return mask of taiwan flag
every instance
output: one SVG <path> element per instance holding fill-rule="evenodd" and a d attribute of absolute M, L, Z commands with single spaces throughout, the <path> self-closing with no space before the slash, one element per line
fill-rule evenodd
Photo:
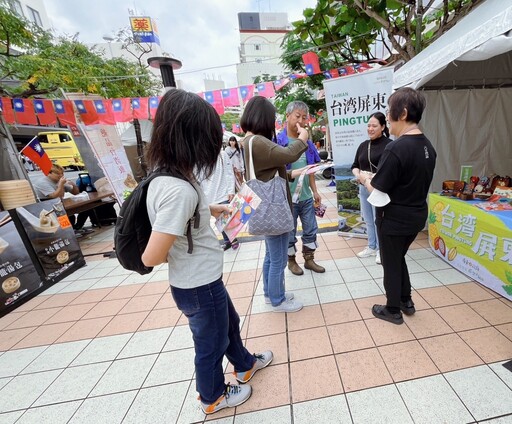
<path fill-rule="evenodd" d="M 222 95 L 220 90 L 216 90 L 214 91 L 207 91 L 204 93 L 205 99 L 207 102 L 211 104 L 219 115 L 221 115 L 225 113 L 224 106 L 222 100 Z"/>
<path fill-rule="evenodd" d="M 52 163 L 46 152 L 45 152 L 36 136 L 19 152 L 28 158 L 38 166 L 42 170 L 45 175 L 48 175 L 52 167 Z"/>
<path fill-rule="evenodd" d="M 34 99 L 33 103 L 37 116 L 40 125 L 56 125 L 57 119 L 54 109 L 53 103 L 51 100 L 43 99 Z"/>
<path fill-rule="evenodd" d="M 112 106 L 110 102 L 105 100 L 92 100 L 98 117 L 98 123 L 106 125 L 115 125 L 115 120 L 112 109 Z"/>
<path fill-rule="evenodd" d="M 253 96 L 254 98 L 254 91 L 255 85 L 248 85 L 244 86 L 240 86 L 239 88 L 241 97 L 244 103 L 247 103 Z"/>
<path fill-rule="evenodd" d="M 338 69 L 340 76 L 346 76 L 350 75 L 355 74 L 355 71 L 353 67 L 351 66 L 346 66 L 342 68 L 338 68 Z"/>
<path fill-rule="evenodd" d="M 318 55 L 314 52 L 308 52 L 302 55 L 302 57 L 303 61 L 305 65 L 306 74 L 309 75 L 313 75 L 321 73 L 321 71 L 319 63 L 319 59 Z"/>
<path fill-rule="evenodd" d="M 154 119 L 156 114 L 157 109 L 159 104 L 160 98 L 158 97 L 150 97 L 149 100 L 149 111 L 151 119 Z"/>
<path fill-rule="evenodd" d="M 14 98 L 13 103 L 16 121 L 18 124 L 33 125 L 37 125 L 38 123 L 33 104 L 31 100 L 26 99 Z"/>
<path fill-rule="evenodd" d="M 240 125 L 238 124 L 233 123 L 232 126 L 232 132 L 235 133 L 240 133 L 241 131 Z"/>
<path fill-rule="evenodd" d="M 15 124 L 15 119 L 14 112 L 12 108 L 11 98 L 2 97 L 4 98 L 0 98 L 0 111 L 2 114 L 6 123 L 11 124 Z"/>
<path fill-rule="evenodd" d="M 75 105 L 78 111 L 80 117 L 84 125 L 88 126 L 91 125 L 95 125 L 99 123 L 98 115 L 92 101 L 90 100 L 74 100 Z"/>
<path fill-rule="evenodd" d="M 68 126 L 66 125 L 76 126 L 77 124 L 72 104 L 71 100 L 53 100 L 55 111 L 58 118 L 62 126 Z"/>
<path fill-rule="evenodd" d="M 258 95 L 268 98 L 271 98 L 275 96 L 275 92 L 274 87 L 272 82 L 263 82 L 265 83 L 261 83 L 257 84 Z"/>
<path fill-rule="evenodd" d="M 274 84 L 275 90 L 279 90 L 286 86 L 289 82 L 290 84 L 290 79 L 288 78 L 284 78 L 276 80 L 275 79 Z"/>
<path fill-rule="evenodd" d="M 135 119 L 146 120 L 148 120 L 149 115 L 148 114 L 148 98 L 132 98 L 132 103 L 133 115 Z"/>
<path fill-rule="evenodd" d="M 228 107 L 239 106 L 240 104 L 238 93 L 238 90 L 235 88 L 228 88 L 230 89 L 225 89 L 221 90 L 222 95 L 222 99 L 224 107 Z"/>
<path fill-rule="evenodd" d="M 114 117 L 116 122 L 129 122 L 133 120 L 133 117 L 130 98 L 118 98 L 112 100 L 112 108 Z"/>

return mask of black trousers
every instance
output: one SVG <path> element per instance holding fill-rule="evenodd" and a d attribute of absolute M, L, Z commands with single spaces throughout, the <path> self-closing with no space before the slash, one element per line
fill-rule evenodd
<path fill-rule="evenodd" d="M 408 269 L 406 263 L 405 256 L 410 246 L 415 239 L 417 234 L 401 236 L 383 234 L 378 229 L 379 245 L 382 264 L 384 272 L 384 284 L 387 300 L 387 307 L 400 308 L 400 300 L 405 301 L 409 299 L 411 295 L 411 284 Z"/>

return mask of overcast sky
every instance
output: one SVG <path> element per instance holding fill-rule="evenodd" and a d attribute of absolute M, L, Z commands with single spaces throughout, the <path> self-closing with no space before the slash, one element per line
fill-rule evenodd
<path fill-rule="evenodd" d="M 183 62 L 183 68 L 175 73 L 177 79 L 182 80 L 185 84 L 185 89 L 198 92 L 204 90 L 203 79 L 206 77 L 225 80 L 226 87 L 237 87 L 235 64 L 239 61 L 238 53 L 239 39 L 237 12 L 287 12 L 290 22 L 301 19 L 303 10 L 308 7 L 314 7 L 317 0 L 173 0 L 169 1 L 155 0 L 134 1 L 108 0 L 44 0 L 46 10 L 58 34 L 70 34 L 79 33 L 79 40 L 85 43 L 101 43 L 103 35 L 115 33 L 118 29 L 129 26 L 129 9 L 134 10 L 137 15 L 149 16 L 157 22 L 162 50 Z M 213 70 L 205 68 L 224 66 Z"/>

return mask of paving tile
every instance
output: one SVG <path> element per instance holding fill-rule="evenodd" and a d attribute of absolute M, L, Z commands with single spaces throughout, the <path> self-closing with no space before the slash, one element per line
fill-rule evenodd
<path fill-rule="evenodd" d="M 159 354 L 152 368 L 148 373 L 147 377 L 143 383 L 143 387 L 155 386 L 165 384 L 191 379 L 195 371 L 195 367 L 194 363 L 195 353 L 193 348 L 179 350 L 166 352 Z"/>
<path fill-rule="evenodd" d="M 285 313 L 275 313 L 271 312 L 269 313 L 264 313 L 250 316 L 248 320 L 248 337 L 257 337 L 266 335 L 282 333 L 286 331 L 285 322 Z M 301 315 L 301 312 L 296 313 Z"/>
<path fill-rule="evenodd" d="M 168 339 L 172 331 L 172 328 L 164 328 L 160 329 L 157 329 L 139 332 L 135 333 L 123 349 L 118 356 L 118 359 L 156 353 L 160 353 Z"/>
<path fill-rule="evenodd" d="M 74 305 L 92 303 L 96 303 L 101 301 L 114 289 L 110 288 L 103 288 L 101 289 L 94 289 L 88 290 L 80 294 L 72 301 L 71 301 L 69 305 Z"/>
<path fill-rule="evenodd" d="M 35 423 L 42 424 L 66 424 L 81 404 L 83 401 L 75 401 L 71 402 L 67 402 L 59 404 L 51 405 L 35 408 L 28 409 L 17 422 L 17 424 L 31 424 Z"/>
<path fill-rule="evenodd" d="M 229 276 L 226 280 L 227 283 L 232 284 L 248 282 L 255 282 L 256 280 L 257 269 L 252 269 L 251 270 L 241 271 L 237 271 L 231 272 Z"/>
<path fill-rule="evenodd" d="M 508 361 L 497 362 L 489 365 L 489 366 L 500 378 L 512 391 L 512 373 L 509 369 L 504 367 L 503 364 L 510 362 L 507 360 Z"/>
<path fill-rule="evenodd" d="M 418 259 L 416 261 L 421 267 L 427 271 L 435 271 L 439 270 L 450 269 L 451 265 L 443 260 L 437 257 L 432 258 Z"/>
<path fill-rule="evenodd" d="M 464 303 L 461 299 L 452 292 L 449 288 L 443 286 L 441 287 L 435 287 L 431 288 L 419 289 L 418 292 L 423 299 L 432 307 L 434 308 L 459 304 Z"/>
<path fill-rule="evenodd" d="M 78 280 L 74 281 L 69 284 L 68 284 L 60 290 L 59 289 L 59 294 L 68 293 L 74 293 L 81 292 L 87 290 L 93 286 L 97 281 L 96 279 L 85 279 L 83 280 Z M 83 253 L 87 253 L 85 252 L 83 251 Z M 51 291 L 52 287 L 50 287 Z"/>
<path fill-rule="evenodd" d="M 244 414 L 236 415 L 233 422 L 236 424 L 253 424 L 268 423 L 272 422 L 274 424 L 291 424 L 291 409 L 289 405 L 286 406 L 254 412 Z"/>
<path fill-rule="evenodd" d="M 21 409 L 26 409 L 48 388 L 61 372 L 61 370 L 57 370 L 28 375 L 22 375 L 15 377 L 0 390 L 0 413 Z"/>
<path fill-rule="evenodd" d="M 512 414 L 502 417 L 485 421 L 486 424 L 512 424 Z"/>
<path fill-rule="evenodd" d="M 510 324 L 497 325 L 495 328 L 497 329 L 503 334 L 510 340 L 512 341 L 512 323 Z"/>
<path fill-rule="evenodd" d="M 383 294 L 378 296 L 368 297 L 354 300 L 359 312 L 363 319 L 374 318 L 371 311 L 373 304 L 386 304 L 386 298 Z"/>
<path fill-rule="evenodd" d="M 321 287 L 317 289 L 313 288 L 300 289 L 294 290 L 295 297 L 305 306 L 317 305 L 321 302 L 319 302 L 320 291 L 327 287 Z M 331 288 L 337 286 L 328 286 Z"/>
<path fill-rule="evenodd" d="M 0 320 L 0 330 L 1 330 L 8 326 L 18 319 L 19 318 L 23 316 L 27 312 L 20 312 L 12 311 L 7 315 L 3 316 Z"/>
<path fill-rule="evenodd" d="M 336 284 L 343 283 L 344 281 L 338 269 L 334 266 L 335 270 L 331 271 L 327 271 L 323 273 L 314 273 L 312 275 L 315 286 L 319 287 L 322 286 L 328 286 Z"/>
<path fill-rule="evenodd" d="M 44 352 L 44 350 L 48 347 L 44 346 L 36 347 L 24 349 L 8 351 L 0 356 L 0 378 L 7 377 L 16 376 L 33 361 Z"/>
<path fill-rule="evenodd" d="M 415 339 L 414 335 L 406 325 L 395 325 L 377 318 L 373 318 L 364 321 L 376 345 L 378 346 L 402 342 Z"/>
<path fill-rule="evenodd" d="M 512 309 L 506 305 L 498 299 L 492 299 L 471 303 L 469 306 L 473 309 L 487 321 L 493 325 L 512 323 Z"/>
<path fill-rule="evenodd" d="M 176 308 L 166 308 L 164 309 L 152 310 L 141 325 L 138 330 L 139 331 L 149 330 L 153 329 L 169 327 L 174 327 L 180 318 L 182 313 Z"/>
<path fill-rule="evenodd" d="M 55 344 L 49 346 L 33 361 L 21 372 L 24 374 L 64 368 L 68 367 L 73 360 L 79 355 L 82 350 L 86 347 L 90 340 L 83 340 L 74 342 Z"/>
<path fill-rule="evenodd" d="M 81 320 L 77 322 L 68 330 L 60 337 L 59 337 L 56 342 L 59 343 L 87 339 L 91 339 L 97 336 L 102 329 L 111 321 L 112 317 L 102 317 L 86 320 Z"/>
<path fill-rule="evenodd" d="M 436 311 L 432 309 L 417 311 L 413 316 L 404 316 L 406 324 L 411 330 L 417 339 L 451 333 L 454 332 L 439 315 Z"/>
<path fill-rule="evenodd" d="M 245 297 L 251 297 L 254 293 L 256 282 L 247 282 L 245 283 L 241 283 L 228 285 L 226 288 L 231 298 L 234 299 Z"/>
<path fill-rule="evenodd" d="M 94 307 L 94 304 L 81 304 L 77 305 L 69 305 L 64 307 L 58 312 L 45 322 L 45 324 L 50 324 L 66 322 L 75 321 L 79 320 Z"/>
<path fill-rule="evenodd" d="M 141 389 L 138 393 L 126 416 L 123 421 L 123 424 L 155 423 L 164 422 L 172 423 L 176 421 L 179 415 L 183 401 L 189 387 L 190 381 L 175 383 Z"/>
<path fill-rule="evenodd" d="M 333 352 L 326 327 L 321 327 L 296 331 L 288 333 L 290 360 L 294 361 L 328 355 L 332 355 Z"/>
<path fill-rule="evenodd" d="M 131 358 L 115 360 L 111 365 L 91 392 L 90 396 L 98 396 L 112 393 L 137 389 L 141 388 L 143 383 L 156 360 L 158 355 L 148 355 Z"/>
<path fill-rule="evenodd" d="M 102 301 L 109 301 L 123 299 L 127 299 L 131 298 L 136 295 L 138 291 L 140 291 L 144 286 L 143 282 L 142 284 L 136 284 L 119 286 L 114 288 Z"/>
<path fill-rule="evenodd" d="M 254 338 L 250 338 L 246 340 L 246 347 L 249 352 L 253 353 L 257 353 L 269 350 L 273 351 L 273 359 L 272 364 L 275 365 L 288 362 L 288 356 L 287 337 L 286 333 L 272 335 Z"/>
<path fill-rule="evenodd" d="M 120 314 L 124 314 L 137 312 L 148 311 L 152 310 L 161 298 L 163 294 L 157 294 L 142 296 L 137 294 L 134 298 L 130 299 L 126 304 L 119 312 Z"/>
<path fill-rule="evenodd" d="M 356 351 L 336 355 L 336 359 L 341 377 L 344 389 L 346 393 L 361 390 L 392 383 L 393 381 L 380 354 L 376 348 Z"/>
<path fill-rule="evenodd" d="M 32 332 L 14 346 L 14 349 L 18 349 L 35 346 L 48 345 L 53 343 L 67 331 L 75 323 L 71 322 L 65 322 L 67 323 L 62 323 L 46 325 L 41 326 L 32 331 Z"/>
<path fill-rule="evenodd" d="M 85 399 L 103 375 L 110 365 L 110 362 L 103 362 L 105 363 L 92 364 L 81 366 L 68 368 L 63 371 L 52 371 L 60 374 L 51 385 L 36 401 L 32 406 L 39 406 L 81 399 Z M 31 375 L 25 376 L 30 377 Z"/>
<path fill-rule="evenodd" d="M 0 389 L 4 387 L 12 378 L 13 377 L 7 377 L 3 378 L 0 378 Z"/>
<path fill-rule="evenodd" d="M 255 374 L 250 383 L 253 389 L 254 394 L 249 401 L 241 405 L 236 408 L 236 415 L 263 409 L 274 408 L 284 405 L 288 405 L 290 401 L 288 364 L 272 365 L 266 369 Z"/>
<path fill-rule="evenodd" d="M 347 300 L 345 301 L 323 304 L 321 306 L 326 324 L 329 325 L 353 321 L 360 320 L 361 316 L 354 301 L 352 300 Z"/>
<path fill-rule="evenodd" d="M 251 306 L 252 302 L 252 298 L 250 297 L 246 297 L 242 298 L 232 299 L 233 304 L 236 310 L 239 314 L 240 315 L 247 315 Z"/>
<path fill-rule="evenodd" d="M 293 331 L 317 327 L 325 325 L 324 317 L 320 305 L 314 305 L 310 306 L 307 306 L 302 309 L 299 314 L 287 314 L 287 325 L 288 331 Z"/>
<path fill-rule="evenodd" d="M 83 318 L 88 319 L 109 316 L 114 316 L 128 303 L 129 299 L 119 299 L 115 300 L 104 300 L 101 302 L 96 304 Z"/>
<path fill-rule="evenodd" d="M 66 306 L 81 294 L 79 293 L 65 293 L 63 294 L 55 294 L 51 296 L 43 302 L 36 306 L 35 306 L 34 310 L 43 309 L 47 309 Z"/>
<path fill-rule="evenodd" d="M 363 266 L 361 261 L 354 255 L 353 254 L 351 258 L 336 259 L 335 262 L 339 270 L 344 270 L 356 268 L 359 269 Z"/>
<path fill-rule="evenodd" d="M 340 273 L 345 283 L 360 281 L 371 280 L 372 277 L 364 267 L 360 268 L 356 268 L 342 269 L 341 268 Z"/>
<path fill-rule="evenodd" d="M 378 349 L 392 377 L 395 382 L 402 381 L 433 375 L 439 373 L 438 369 L 429 357 L 417 340 L 407 342 L 384 346 L 379 347 Z"/>
<path fill-rule="evenodd" d="M 489 367 L 485 366 L 476 367 L 443 374 L 448 382 L 469 411 L 477 421 L 512 413 L 512 392 Z"/>
<path fill-rule="evenodd" d="M 18 419 L 24 412 L 24 410 L 21 410 L 17 411 L 9 412 L 1 414 L 0 415 L 0 423 L 3 424 L 14 424 Z"/>
<path fill-rule="evenodd" d="M 419 341 L 422 346 L 442 373 L 480 365 L 484 364 L 479 356 L 456 334 L 445 335 L 423 339 Z"/>
<path fill-rule="evenodd" d="M 163 350 L 164 351 L 175 350 L 194 347 L 194 344 L 191 331 L 188 325 L 175 326 Z"/>
<path fill-rule="evenodd" d="M 19 318 L 7 327 L 8 330 L 29 327 L 36 327 L 41 325 L 59 311 L 62 307 L 56 307 L 58 308 L 53 308 L 37 310 L 30 311 L 25 314 Z"/>
<path fill-rule="evenodd" d="M 126 345 L 132 335 L 130 334 L 123 334 L 114 336 L 97 338 L 91 341 L 72 363 L 71 366 L 75 366 L 99 362 L 112 361 L 117 358 L 119 354 Z"/>
<path fill-rule="evenodd" d="M 406 256 L 412 259 L 417 261 L 418 260 L 427 258 L 431 258 L 438 257 L 429 249 L 420 249 L 416 250 L 409 250 Z"/>
<path fill-rule="evenodd" d="M 292 395 L 293 403 L 341 394 L 343 391 L 339 374 L 332 371 L 336 369 L 336 363 L 333 356 L 323 357 L 294 362 L 290 364 Z"/>
<path fill-rule="evenodd" d="M 170 285 L 168 279 L 169 278 L 165 278 L 165 281 L 155 282 L 149 282 L 144 285 L 141 290 L 137 292 L 137 296 L 144 296 L 149 295 L 162 294 L 170 290 Z"/>
<path fill-rule="evenodd" d="M 473 418 L 451 387 L 441 375 L 437 375 L 410 381 L 398 383 L 397 387 L 406 405 L 416 424 L 422 424 L 465 423 L 472 422 Z"/>
<path fill-rule="evenodd" d="M 352 422 L 346 399 L 344 395 L 339 395 L 293 404 L 293 424 L 327 423 L 334 424 L 351 424 Z"/>
<path fill-rule="evenodd" d="M 186 424 L 199 422 L 203 422 L 205 419 L 205 415 L 200 406 L 200 402 L 198 399 L 198 394 L 196 390 L 196 380 L 191 380 L 189 388 L 182 405 L 179 417 L 175 422 L 178 424 Z M 213 415 L 212 418 L 220 418 L 224 417 L 226 413 L 231 416 L 235 413 L 234 408 L 225 408 L 229 411 L 226 412 L 222 411 Z"/>
<path fill-rule="evenodd" d="M 12 330 L 4 330 L 1 332 L 0 343 L 0 351 L 5 351 L 10 349 L 29 334 L 37 328 L 35 327 L 26 327 L 28 328 L 23 328 Z"/>
<path fill-rule="evenodd" d="M 15 312 L 26 312 L 32 310 L 40 304 L 44 302 L 49 299 L 51 295 L 46 294 L 48 290 L 47 291 L 46 289 L 45 294 L 41 294 L 29 300 L 16 308 Z M 55 286 L 60 283 L 58 283 L 53 286 Z"/>
<path fill-rule="evenodd" d="M 372 280 L 366 281 L 359 281 L 352 283 L 347 283 L 346 285 L 353 299 L 355 299 L 373 296 L 379 295 L 383 293 L 383 292 L 379 286 L 376 282 Z"/>
<path fill-rule="evenodd" d="M 443 286 L 440 280 L 434 277 L 433 273 L 427 272 L 420 272 L 418 273 L 410 274 L 410 279 L 412 287 L 417 290 L 425 288 Z"/>
<path fill-rule="evenodd" d="M 395 385 L 388 385 L 362 391 L 349 393 L 346 395 L 348 404 L 354 424 L 367 424 L 398 423 L 403 424 L 414 423 Z"/>
<path fill-rule="evenodd" d="M 352 249 L 350 248 L 342 248 L 340 249 L 334 249 L 330 251 L 331 255 L 331 257 L 335 260 L 337 260 L 347 258 L 352 258 L 354 257 L 354 253 Z"/>
<path fill-rule="evenodd" d="M 362 320 L 358 321 L 332 325 L 327 327 L 334 352 L 335 353 L 340 353 L 374 347 L 375 345 L 371 336 L 364 322 Z"/>
<path fill-rule="evenodd" d="M 460 337 L 487 363 L 505 360 L 512 358 L 512 342 L 494 328 L 489 327 L 480 329 L 472 330 L 459 333 Z"/>
<path fill-rule="evenodd" d="M 138 391 L 129 391 L 131 392 L 118 393 L 109 395 L 86 399 L 69 422 L 69 424 L 80 424 L 78 423 L 88 424 L 92 422 L 97 423 L 113 424 L 122 422 L 123 418 L 133 401 Z"/>
<path fill-rule="evenodd" d="M 455 284 L 450 286 L 449 289 L 453 292 L 466 303 L 492 299 L 495 297 L 487 291 L 480 285 L 474 282 L 467 282 L 462 284 Z"/>
<path fill-rule="evenodd" d="M 141 312 L 119 315 L 113 317 L 111 321 L 103 328 L 99 334 L 100 337 L 113 335 L 134 332 L 138 330 L 142 323 L 146 318 L 150 311 L 145 311 Z"/>
<path fill-rule="evenodd" d="M 435 310 L 453 330 L 458 332 L 478 328 L 487 327 L 491 325 L 465 303 L 460 305 L 456 305 L 439 308 Z"/>
<path fill-rule="evenodd" d="M 351 296 L 346 284 L 338 284 L 336 285 L 317 287 L 316 292 L 317 290 L 319 300 L 321 304 L 333 302 L 337 302 L 345 300 L 351 299 Z"/>

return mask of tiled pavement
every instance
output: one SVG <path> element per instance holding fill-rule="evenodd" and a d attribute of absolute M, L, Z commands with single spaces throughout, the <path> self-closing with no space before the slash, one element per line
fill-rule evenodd
<path fill-rule="evenodd" d="M 512 358 L 512 303 L 460 274 L 430 252 L 425 234 L 420 234 L 408 254 L 408 264 L 415 290 L 413 295 L 418 311 L 413 317 L 405 317 L 405 325 L 397 326 L 374 319 L 369 309 L 373 303 L 384 301 L 381 269 L 372 258 L 359 260 L 355 255 L 366 241 L 340 238 L 336 232 L 321 233 L 317 259 L 327 270 L 325 274 L 287 275 L 287 287 L 307 306 L 300 312 L 286 315 L 272 313 L 264 302 L 260 282 L 264 246 L 262 241 L 243 242 L 238 250 L 225 253 L 224 277 L 228 290 L 243 320 L 242 335 L 250 351 L 274 350 L 274 362 L 251 380 L 253 395 L 244 405 L 212 415 L 205 420 L 221 423 L 467 423 L 477 422 L 512 423 L 512 372 L 501 365 Z M 116 260 L 97 255 L 88 258 L 87 265 L 0 320 L 0 423 L 185 423 L 205 421 L 196 399 L 192 342 L 186 320 L 176 308 L 168 289 L 166 265 L 143 277 L 123 270 Z M 85 254 L 109 250 L 112 245 L 112 228 L 81 242 Z M 330 188 L 322 188 L 331 206 L 335 200 Z M 336 213 L 332 206 L 323 223 L 335 220 Z"/>

